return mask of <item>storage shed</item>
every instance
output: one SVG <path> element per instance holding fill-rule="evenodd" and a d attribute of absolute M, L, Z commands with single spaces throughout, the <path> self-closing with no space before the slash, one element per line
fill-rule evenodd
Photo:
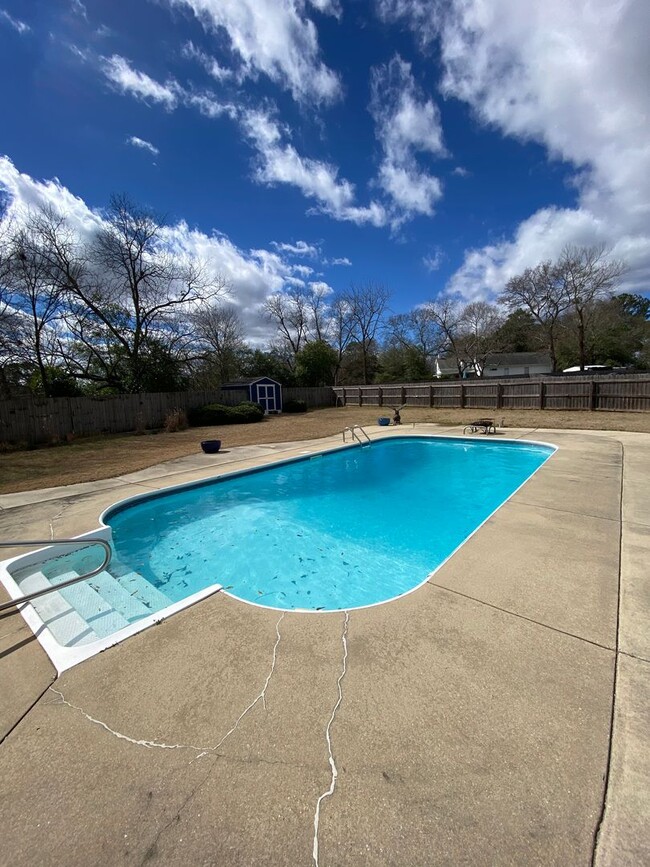
<path fill-rule="evenodd" d="M 248 399 L 253 402 L 258 403 L 264 408 L 266 414 L 271 413 L 278 413 L 282 411 L 282 388 L 281 384 L 267 377 L 256 377 L 227 383 L 221 385 L 221 391 L 238 390 L 244 390 L 248 392 Z"/>

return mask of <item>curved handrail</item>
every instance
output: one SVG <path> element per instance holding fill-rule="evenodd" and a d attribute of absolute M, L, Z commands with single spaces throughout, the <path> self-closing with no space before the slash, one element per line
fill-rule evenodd
<path fill-rule="evenodd" d="M 57 591 L 95 576 L 104 570 L 110 563 L 112 556 L 112 551 L 107 540 L 96 538 L 81 539 L 36 540 L 26 541 L 16 541 L 0 542 L 0 548 L 41 546 L 40 545 L 73 544 L 81 547 L 86 547 L 88 543 L 101 545 L 105 550 L 104 558 L 100 566 L 83 575 L 77 576 L 55 585 L 32 592 L 16 599 L 0 604 L 0 612 L 10 608 L 18 606 L 51 592 Z"/>
<path fill-rule="evenodd" d="M 360 445 L 365 445 L 362 439 L 356 434 L 356 430 L 360 430 L 366 438 L 367 445 L 373 442 L 363 427 L 360 425 L 354 424 L 356 425 L 348 426 L 342 431 L 343 437 L 343 442 L 346 443 L 346 432 L 349 431 L 354 441 L 355 438 Z"/>

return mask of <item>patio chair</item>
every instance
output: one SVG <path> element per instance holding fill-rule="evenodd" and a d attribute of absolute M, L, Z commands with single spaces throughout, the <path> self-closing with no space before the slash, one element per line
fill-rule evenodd
<path fill-rule="evenodd" d="M 481 431 L 486 435 L 491 433 L 496 434 L 496 430 L 495 423 L 493 418 L 481 418 L 471 422 L 463 428 L 463 433 L 465 434 L 467 430 L 474 433 Z"/>

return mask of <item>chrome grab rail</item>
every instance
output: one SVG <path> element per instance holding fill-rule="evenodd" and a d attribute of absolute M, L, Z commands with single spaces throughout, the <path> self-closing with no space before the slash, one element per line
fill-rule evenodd
<path fill-rule="evenodd" d="M 10 608 L 18 606 L 51 592 L 57 591 L 95 576 L 104 570 L 111 561 L 112 553 L 109 543 L 103 539 L 95 538 L 80 539 L 37 540 L 25 541 L 16 541 L 0 542 L 0 548 L 6 548 L 22 546 L 26 547 L 46 545 L 69 544 L 86 547 L 87 543 L 100 545 L 105 549 L 104 558 L 100 566 L 83 575 L 77 576 L 60 583 L 25 595 L 19 598 L 0 604 L 0 612 Z"/>
<path fill-rule="evenodd" d="M 364 445 L 364 441 L 357 435 L 356 431 L 359 430 L 363 433 L 367 444 L 370 444 L 372 441 L 367 433 L 364 428 L 360 425 L 354 424 L 356 425 L 349 426 L 345 428 L 342 433 L 343 435 L 343 442 L 346 443 L 346 432 L 350 432 L 352 438 L 357 440 L 360 445 Z"/>

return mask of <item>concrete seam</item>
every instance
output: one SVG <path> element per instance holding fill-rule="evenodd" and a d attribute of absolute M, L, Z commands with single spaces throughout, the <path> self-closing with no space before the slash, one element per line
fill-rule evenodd
<path fill-rule="evenodd" d="M 618 680 L 618 674 L 620 655 L 619 649 L 620 631 L 621 597 L 622 550 L 623 542 L 623 505 L 624 483 L 625 451 L 623 442 L 619 440 L 621 451 L 621 469 L 619 517 L 620 524 L 619 537 L 619 553 L 617 599 L 616 629 L 615 644 L 615 661 L 613 681 L 607 756 L 603 787 L 602 805 L 596 826 L 594 830 L 592 851 L 591 866 L 595 867 L 600 837 L 606 812 L 611 768 Z"/>
<path fill-rule="evenodd" d="M 44 696 L 47 691 L 51 688 L 51 683 L 49 683 L 23 713 L 11 726 L 0 740 L 0 746 L 4 742 Z M 56 675 L 52 678 L 52 683 L 56 681 L 57 677 Z"/>
<path fill-rule="evenodd" d="M 616 649 L 592 640 L 558 628 L 510 610 L 477 598 L 472 596 L 429 580 L 426 583 L 433 587 L 437 588 L 493 609 L 510 616 L 512 616 L 543 628 L 572 638 L 610 652 L 615 652 Z"/>
<path fill-rule="evenodd" d="M 582 517 L 595 518 L 593 519 L 608 521 L 614 523 L 618 523 L 619 518 L 610 518 L 606 516 L 593 514 L 579 511 L 548 506 L 537 503 L 533 503 L 519 498 L 517 505 L 522 505 L 537 509 L 541 509 L 568 514 L 577 515 Z"/>

